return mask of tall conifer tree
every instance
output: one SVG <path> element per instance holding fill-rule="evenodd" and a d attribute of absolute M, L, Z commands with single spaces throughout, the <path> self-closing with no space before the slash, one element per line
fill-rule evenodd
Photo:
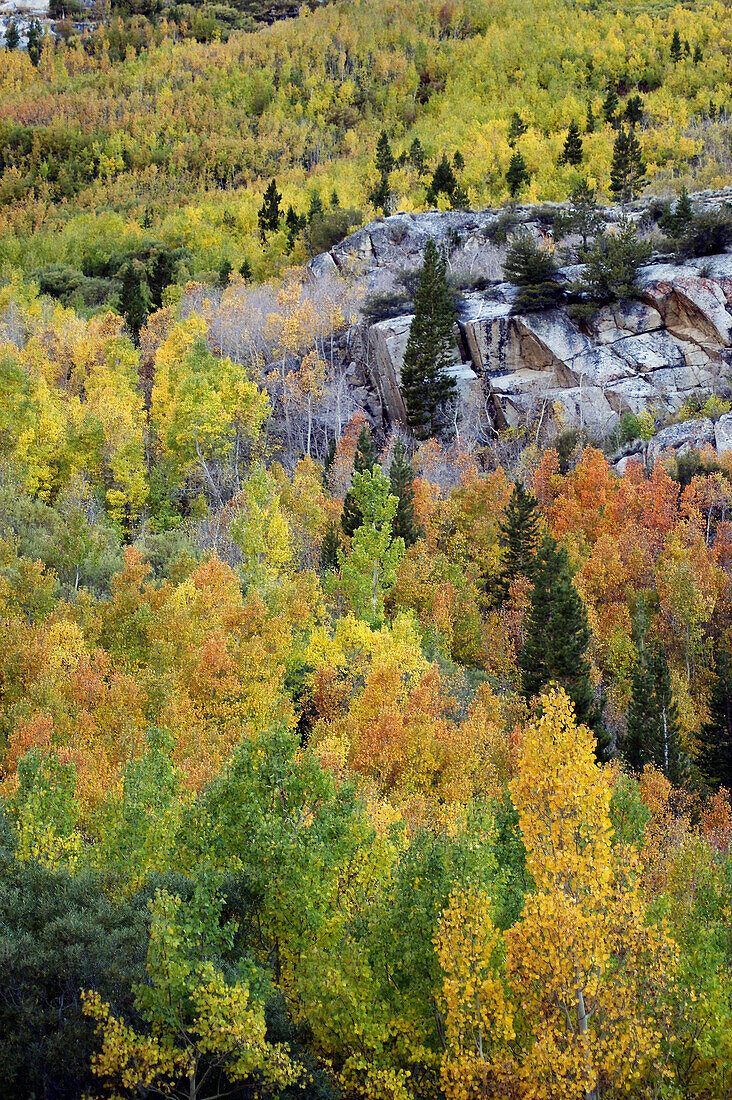
<path fill-rule="evenodd" d="M 590 636 L 586 608 L 574 585 L 566 551 L 547 533 L 538 549 L 530 607 L 526 622 L 526 640 L 519 656 L 523 693 L 528 698 L 538 694 L 543 686 L 555 681 L 563 687 L 574 703 L 578 721 L 592 727 L 598 735 L 598 753 L 605 751 L 601 719 L 590 680 L 587 652 Z"/>
<path fill-rule="evenodd" d="M 369 430 L 365 425 L 360 432 L 357 442 L 353 468 L 354 473 L 362 473 L 368 469 L 370 473 L 377 460 L 376 450 Z M 341 516 L 341 526 L 347 535 L 351 536 L 364 520 L 352 490 L 349 490 L 346 495 Z"/>
<path fill-rule="evenodd" d="M 511 585 L 517 577 L 522 576 L 533 580 L 536 566 L 536 556 L 539 537 L 539 513 L 537 501 L 533 494 L 525 490 L 523 483 L 517 480 L 514 484 L 511 496 L 506 507 L 505 515 L 499 526 L 502 539 L 504 545 L 498 583 L 499 592 L 503 598 L 507 596 Z"/>
<path fill-rule="evenodd" d="M 623 750 L 624 757 L 629 766 L 639 771 L 647 764 L 654 764 L 676 785 L 684 779 L 684 762 L 680 747 L 677 707 L 674 701 L 668 663 L 663 649 L 659 646 L 646 647 L 642 646 L 633 672 L 631 698 L 628 712 L 627 733 Z"/>
<path fill-rule="evenodd" d="M 392 494 L 397 497 L 398 503 L 393 525 L 393 535 L 403 539 L 406 546 L 412 545 L 422 534 L 415 516 L 414 505 L 414 472 L 402 440 L 397 440 L 389 473 Z"/>
<path fill-rule="evenodd" d="M 627 131 L 621 126 L 614 143 L 610 179 L 610 190 L 614 197 L 622 203 L 629 202 L 638 195 L 646 171 L 646 167 L 639 142 L 633 129 Z"/>
<path fill-rule="evenodd" d="M 583 145 L 582 140 L 577 122 L 573 119 L 570 124 L 564 146 L 560 158 L 560 164 L 566 164 L 574 166 L 578 166 L 582 163 L 583 157 Z"/>
<path fill-rule="evenodd" d="M 699 739 L 699 753 L 697 757 L 697 764 L 706 782 L 714 789 L 723 786 L 732 790 L 732 665 L 729 654 L 723 649 L 716 654 L 716 670 L 709 703 L 709 719 L 702 727 Z"/>
<path fill-rule="evenodd" d="M 407 422 L 417 438 L 426 438 L 435 433 L 441 425 L 441 412 L 447 402 L 454 396 L 456 389 L 455 381 L 447 372 L 454 359 L 454 310 L 447 282 L 444 262 L 440 259 L 434 242 L 430 238 L 425 249 L 424 262 L 415 301 L 415 314 L 411 325 L 401 373 L 401 386 L 407 413 Z"/>

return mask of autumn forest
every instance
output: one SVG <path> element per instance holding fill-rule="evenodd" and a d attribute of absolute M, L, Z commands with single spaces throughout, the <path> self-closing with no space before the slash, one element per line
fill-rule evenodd
<path fill-rule="evenodd" d="M 512 425 L 458 409 L 452 357 L 459 286 L 432 240 L 417 271 L 400 274 L 412 297 L 370 295 L 343 271 L 315 278 L 305 265 L 362 226 L 395 213 L 504 208 L 505 277 L 527 311 L 559 307 L 557 264 L 521 231 L 522 209 L 562 202 L 565 220 L 618 202 L 620 230 L 572 259 L 641 266 L 658 242 L 636 239 L 625 210 L 645 201 L 681 256 L 682 232 L 713 235 L 707 254 L 732 245 L 732 213 L 694 215 L 689 194 L 732 186 L 732 7 L 718 0 L 673 4 L 664 0 L 337 0 L 306 5 L 118 0 L 97 8 L 52 3 L 48 24 L 5 21 L 0 73 L 0 1099 L 19 1100 L 725 1100 L 732 1091 L 732 450 L 653 448 L 654 415 L 623 416 L 611 438 L 543 415 Z M 396 309 L 409 315 L 400 381 L 405 417 L 381 411 L 351 361 L 369 360 L 368 325 Z M 675 420 L 729 414 L 730 402 L 717 390 L 688 397 Z M 600 308 L 584 288 L 574 294 L 578 325 Z M 615 461 L 624 439 L 640 441 L 620 468 Z M 616 265 L 617 299 L 635 293 Z"/>

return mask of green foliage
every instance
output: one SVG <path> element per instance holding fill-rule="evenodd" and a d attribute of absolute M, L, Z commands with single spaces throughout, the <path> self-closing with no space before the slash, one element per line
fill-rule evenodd
<path fill-rule="evenodd" d="M 505 177 L 511 198 L 515 199 L 519 193 L 530 181 L 530 176 L 525 159 L 518 150 L 512 156 Z"/>
<path fill-rule="evenodd" d="M 713 790 L 722 786 L 732 790 L 732 669 L 727 651 L 720 648 L 716 653 L 714 677 L 709 705 L 709 720 L 703 724 L 698 740 L 699 750 L 696 760 L 696 764 L 705 780 Z"/>
<path fill-rule="evenodd" d="M 416 519 L 414 507 L 414 472 L 405 447 L 401 440 L 396 441 L 393 457 L 389 470 L 389 477 L 391 492 L 398 500 L 393 526 L 394 536 L 403 539 L 405 546 L 409 547 L 423 534 Z"/>
<path fill-rule="evenodd" d="M 407 424 L 419 439 L 435 434 L 441 424 L 444 407 L 455 394 L 455 381 L 446 373 L 454 357 L 454 310 L 446 278 L 445 264 L 439 257 L 434 242 L 430 239 L 426 245 L 419 286 L 415 300 L 415 314 L 411 325 L 402 368 L 401 383 L 407 414 Z"/>
<path fill-rule="evenodd" d="M 627 130 L 621 125 L 614 144 L 610 176 L 610 191 L 615 198 L 624 204 L 635 198 L 641 189 L 646 171 L 646 164 L 643 158 L 640 144 L 632 127 Z"/>
<path fill-rule="evenodd" d="M 80 989 L 94 989 L 124 1012 L 132 1008 L 132 986 L 142 978 L 148 935 L 145 899 L 136 897 L 128 902 L 112 901 L 105 892 L 103 880 L 91 871 L 74 874 L 63 868 L 50 869 L 37 863 L 16 860 L 4 822 L 0 851 L 0 939 L 4 995 L 0 1000 L 0 1053 L 3 1065 L 3 1095 L 19 1097 L 53 1095 L 65 1100 L 73 1100 L 94 1086 L 90 1060 L 96 1046 L 92 1024 L 83 1016 Z"/>
<path fill-rule="evenodd" d="M 583 145 L 582 140 L 577 122 L 573 119 L 570 124 L 562 152 L 559 159 L 560 163 L 577 167 L 582 163 L 583 157 Z"/>
<path fill-rule="evenodd" d="M 513 306 L 515 312 L 539 310 L 556 307 L 562 297 L 562 290 L 556 280 L 557 267 L 551 254 L 540 249 L 530 234 L 524 233 L 513 238 L 508 248 L 503 270 L 505 278 L 519 288 Z"/>
<path fill-rule="evenodd" d="M 640 772 L 646 763 L 654 763 L 673 783 L 680 783 L 685 767 L 679 744 L 678 715 L 672 692 L 668 665 L 664 651 L 659 645 L 649 649 L 643 646 L 633 671 L 632 692 L 628 715 L 628 726 L 622 754 L 630 767 Z"/>
<path fill-rule="evenodd" d="M 572 287 L 573 291 L 594 303 L 599 304 L 620 300 L 631 300 L 635 295 L 635 282 L 640 266 L 650 258 L 652 249 L 649 243 L 638 240 L 634 226 L 629 220 L 623 220 L 616 235 L 605 233 L 599 235 L 587 255 L 582 279 Z"/>
<path fill-rule="evenodd" d="M 510 147 L 514 147 L 518 139 L 528 130 L 528 126 L 521 117 L 518 112 L 514 112 L 511 117 L 508 130 L 507 140 Z"/>
<path fill-rule="evenodd" d="M 360 431 L 355 451 L 353 468 L 354 474 L 366 471 L 371 471 L 377 460 L 377 452 L 369 428 L 364 425 Z M 352 536 L 357 528 L 363 521 L 363 517 L 352 489 L 349 489 L 344 500 L 343 509 L 341 515 L 341 527 L 347 536 Z"/>
<path fill-rule="evenodd" d="M 538 504 L 533 494 L 527 491 L 521 481 L 515 481 L 506 509 L 505 514 L 499 525 L 503 547 L 498 585 L 501 596 L 505 599 L 508 595 L 511 584 L 520 576 L 532 580 L 535 572 L 537 547 L 539 542 L 539 517 Z"/>
<path fill-rule="evenodd" d="M 530 606 L 525 628 L 526 640 L 519 656 L 523 692 L 528 699 L 538 694 L 543 686 L 556 682 L 562 686 L 574 704 L 578 721 L 599 730 L 601 721 L 590 680 L 587 653 L 590 637 L 585 605 L 573 584 L 566 551 L 547 533 L 538 548 Z"/>
<path fill-rule="evenodd" d="M 375 464 L 372 471 L 365 470 L 361 473 L 354 473 L 352 491 L 363 520 L 354 533 L 348 555 L 339 549 L 338 557 L 341 568 L 341 578 L 344 589 L 356 614 L 376 627 L 384 621 L 384 597 L 396 582 L 396 569 L 405 551 L 404 539 L 394 535 L 393 527 L 399 501 L 391 492 L 390 482 L 383 474 L 379 466 Z"/>
<path fill-rule="evenodd" d="M 263 201 L 258 213 L 258 222 L 261 238 L 264 243 L 268 233 L 276 232 L 279 227 L 281 218 L 280 205 L 283 196 L 278 192 L 275 179 L 273 178 L 264 193 Z"/>

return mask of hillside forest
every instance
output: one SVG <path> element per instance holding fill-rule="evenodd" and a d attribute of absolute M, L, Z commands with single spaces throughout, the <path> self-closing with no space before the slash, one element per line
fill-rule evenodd
<path fill-rule="evenodd" d="M 729 184 L 732 18 L 727 4 L 404 0 L 334 2 L 294 13 L 258 5 L 117 3 L 86 32 L 58 12 L 57 32 L 0 49 L 0 1098 L 42 1100 L 724 1100 L 732 1090 L 732 452 L 655 453 L 652 415 L 620 425 L 642 447 L 618 474 L 610 442 L 560 423 L 549 437 L 533 422 L 505 431 L 452 418 L 446 366 L 455 312 L 444 259 L 430 242 L 414 284 L 414 313 L 402 374 L 408 421 L 375 427 L 343 358 L 366 307 L 359 286 L 341 276 L 311 279 L 302 265 L 363 223 L 394 211 L 511 204 L 510 226 L 519 228 L 523 203 L 657 197 L 666 232 L 731 235 L 729 214 L 706 223 L 691 211 L 688 190 Z M 517 232 L 506 267 L 530 309 L 559 303 L 555 261 Z M 652 247 L 622 222 L 616 252 L 598 231 L 594 265 L 627 289 Z M 678 415 L 718 417 L 730 408 L 715 392 Z M 577 291 L 584 314 L 598 303 Z"/>

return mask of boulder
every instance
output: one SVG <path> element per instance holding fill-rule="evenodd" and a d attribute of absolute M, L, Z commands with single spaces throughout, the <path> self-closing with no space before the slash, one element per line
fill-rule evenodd
<path fill-rule="evenodd" d="M 715 426 L 711 419 L 705 418 L 699 418 L 672 425 L 662 430 L 649 443 L 649 452 L 654 460 L 665 451 L 671 449 L 677 452 L 689 449 L 698 449 L 707 444 L 714 444 L 715 438 Z"/>
<path fill-rule="evenodd" d="M 718 454 L 722 454 L 726 452 L 732 451 L 732 414 L 726 414 L 718 419 L 714 426 L 715 445 Z"/>

